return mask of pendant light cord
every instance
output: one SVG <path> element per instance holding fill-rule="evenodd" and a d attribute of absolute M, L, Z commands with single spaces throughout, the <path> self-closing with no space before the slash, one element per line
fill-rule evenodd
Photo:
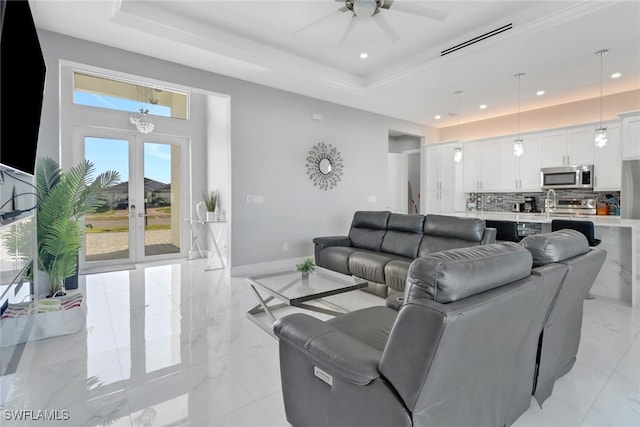
<path fill-rule="evenodd" d="M 600 128 L 602 128 L 603 103 L 603 56 L 606 52 L 606 50 L 602 50 L 600 54 L 600 61 L 601 65 L 600 70 L 600 81 L 601 85 L 600 90 Z"/>
<path fill-rule="evenodd" d="M 524 77 L 524 73 L 519 73 L 514 76 L 518 78 L 518 107 L 517 128 L 517 138 L 519 141 L 520 137 L 520 123 L 521 117 L 520 119 L 521 105 L 521 79 L 523 75 Z"/>
<path fill-rule="evenodd" d="M 459 145 L 460 138 L 459 140 L 460 131 L 460 93 L 461 95 L 462 91 L 457 91 L 455 92 L 457 95 L 457 117 L 457 137 L 458 145 Z"/>

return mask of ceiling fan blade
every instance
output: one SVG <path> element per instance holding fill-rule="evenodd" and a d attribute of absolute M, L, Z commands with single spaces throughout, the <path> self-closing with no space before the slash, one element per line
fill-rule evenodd
<path fill-rule="evenodd" d="M 389 37 L 392 42 L 399 41 L 399 36 L 393 29 L 388 22 L 388 21 L 382 13 L 377 12 L 373 16 L 374 21 L 385 34 Z"/>
<path fill-rule="evenodd" d="M 294 31 L 293 34 L 295 34 L 299 32 L 310 28 L 330 19 L 336 16 L 341 13 L 348 11 L 347 7 L 343 7 L 321 16 L 317 19 L 313 21 Z"/>
<path fill-rule="evenodd" d="M 342 46 L 346 40 L 348 36 L 353 30 L 354 26 L 355 27 L 357 16 L 354 14 L 351 18 L 347 27 L 339 43 L 340 46 Z"/>
<path fill-rule="evenodd" d="M 449 15 L 450 13 L 434 9 L 427 8 L 413 4 L 408 2 L 398 1 L 388 1 L 388 0 L 384 2 L 383 8 L 400 12 L 421 16 L 441 21 L 444 21 Z"/>

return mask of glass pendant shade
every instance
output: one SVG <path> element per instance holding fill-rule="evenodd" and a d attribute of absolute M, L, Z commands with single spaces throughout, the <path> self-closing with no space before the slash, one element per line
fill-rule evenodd
<path fill-rule="evenodd" d="M 135 125 L 137 130 L 141 133 L 148 134 L 152 132 L 154 128 L 154 124 L 153 123 L 148 115 L 149 111 L 146 109 L 141 108 L 139 114 L 135 114 L 130 117 L 130 122 Z"/>
<path fill-rule="evenodd" d="M 597 129 L 596 128 L 594 140 L 595 142 L 595 146 L 599 148 L 603 148 L 607 143 L 608 141 L 607 136 L 607 132 L 606 128 L 602 127 Z"/>
<path fill-rule="evenodd" d="M 461 162 L 463 153 L 462 152 L 462 148 L 460 147 L 456 147 L 454 150 L 454 161 L 457 163 Z"/>
<path fill-rule="evenodd" d="M 524 151 L 523 140 L 521 139 L 517 139 L 514 141 L 513 152 L 516 157 L 520 157 L 523 153 Z"/>

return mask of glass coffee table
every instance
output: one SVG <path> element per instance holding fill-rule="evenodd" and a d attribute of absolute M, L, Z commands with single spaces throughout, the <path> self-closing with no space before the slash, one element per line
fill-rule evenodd
<path fill-rule="evenodd" d="M 273 311 L 283 307 L 297 307 L 334 316 L 346 313 L 345 309 L 322 298 L 363 288 L 369 285 L 367 281 L 318 267 L 307 278 L 303 279 L 300 272 L 293 270 L 259 275 L 247 277 L 246 282 L 260 303 L 247 312 L 247 317 L 257 325 L 273 336 L 273 323 L 277 320 Z M 274 299 L 281 302 L 269 305 Z M 267 316 L 258 316 L 263 313 Z M 315 304 L 309 304 L 312 300 Z"/>

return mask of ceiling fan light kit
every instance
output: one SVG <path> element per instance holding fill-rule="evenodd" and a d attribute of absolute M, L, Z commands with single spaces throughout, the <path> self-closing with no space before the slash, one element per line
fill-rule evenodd
<path fill-rule="evenodd" d="M 387 10 L 391 10 L 395 11 L 442 21 L 446 19 L 449 13 L 412 4 L 408 2 L 398 2 L 391 0 L 333 0 L 336 2 L 345 4 L 336 11 L 340 13 L 351 12 L 352 16 L 343 35 L 340 40 L 339 45 L 343 45 L 352 32 L 358 21 L 371 19 L 389 39 L 392 43 L 401 39 L 387 19 L 385 15 Z M 333 14 L 323 16 L 302 28 L 307 28 L 325 19 L 330 18 Z"/>

